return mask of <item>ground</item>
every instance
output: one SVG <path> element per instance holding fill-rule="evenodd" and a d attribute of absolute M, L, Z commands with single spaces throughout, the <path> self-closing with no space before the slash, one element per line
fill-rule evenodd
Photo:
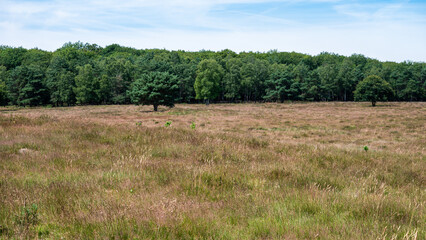
<path fill-rule="evenodd" d="M 83 239 L 91 238 L 134 239 L 177 239 L 313 239 L 425 239 L 426 167 L 425 151 L 426 143 L 426 103 L 383 103 L 374 108 L 368 103 L 268 103 L 264 104 L 245 104 L 179 105 L 171 109 L 159 107 L 159 112 L 151 112 L 152 106 L 89 106 L 58 108 L 24 108 L 0 107 L 0 238 Z"/>

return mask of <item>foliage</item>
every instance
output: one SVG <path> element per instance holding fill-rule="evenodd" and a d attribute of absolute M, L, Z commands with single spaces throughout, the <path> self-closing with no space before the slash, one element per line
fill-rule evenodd
<path fill-rule="evenodd" d="M 154 105 L 154 111 L 157 111 L 159 105 L 163 105 L 169 107 L 173 107 L 178 94 L 179 87 L 177 78 L 175 75 L 165 72 L 151 72 L 147 74 L 144 74 L 132 84 L 130 93 L 128 93 L 133 103 L 141 104 L 146 105 Z"/>
<path fill-rule="evenodd" d="M 95 74 L 92 65 L 87 64 L 78 68 L 78 74 L 75 78 L 75 86 L 74 91 L 76 98 L 78 104 L 95 104 L 99 103 L 99 97 L 97 93 L 99 89 L 99 82 L 95 78 Z"/>
<path fill-rule="evenodd" d="M 17 215 L 15 217 L 15 223 L 19 225 L 27 228 L 30 226 L 37 225 L 39 222 L 38 206 L 35 204 L 30 205 L 32 206 L 26 206 L 22 208 L 21 212 Z"/>
<path fill-rule="evenodd" d="M 2 106 L 7 105 L 8 93 L 6 85 L 6 80 L 8 79 L 7 74 L 7 72 L 6 67 L 2 66 L 0 66 L 0 106 Z"/>
<path fill-rule="evenodd" d="M 166 121 L 165 126 L 168 127 L 173 123 L 170 121 Z"/>
<path fill-rule="evenodd" d="M 197 76 L 194 85 L 196 95 L 195 99 L 202 99 L 207 101 L 206 103 L 208 104 L 210 99 L 214 99 L 219 96 L 220 92 L 220 82 L 223 76 L 223 70 L 222 66 L 217 63 L 215 59 L 207 59 L 200 62 L 197 69 Z"/>
<path fill-rule="evenodd" d="M 292 73 L 292 69 L 288 66 L 284 65 L 278 65 L 276 64 L 271 67 L 271 72 L 268 80 L 266 80 L 266 94 L 263 98 L 270 101 L 277 101 L 284 102 L 284 100 L 288 100 L 293 99 L 297 96 L 297 92 L 296 83 L 293 79 Z"/>
<path fill-rule="evenodd" d="M 68 42 L 54 52 L 32 49 L 16 48 L 0 45 L 0 104 L 35 106 L 39 105 L 68 106 L 78 104 L 128 104 L 132 102 L 130 94 L 134 83 L 144 75 L 154 72 L 165 72 L 177 76 L 178 91 L 174 101 L 186 103 L 217 101 L 237 102 L 246 101 L 280 101 L 290 100 L 313 101 L 354 101 L 356 87 L 366 76 L 377 75 L 390 84 L 395 93 L 391 100 L 402 101 L 426 101 L 426 63 L 414 62 L 382 62 L 357 54 L 347 57 L 325 52 L 315 56 L 291 52 L 280 52 L 273 50 L 266 52 L 246 52 L 236 53 L 228 49 L 217 52 L 201 50 L 197 52 L 171 51 L 160 49 L 148 49 L 140 50 L 113 44 L 103 48 L 97 45 L 79 42 L 74 43 Z"/>
<path fill-rule="evenodd" d="M 370 75 L 362 81 L 358 83 L 358 84 L 354 93 L 355 99 L 357 101 L 371 101 L 373 106 L 375 106 L 377 101 L 386 101 L 392 98 L 393 94 L 393 91 L 389 83 L 385 81 L 380 77 L 376 75 Z"/>
<path fill-rule="evenodd" d="M 48 100 L 48 91 L 44 80 L 45 78 L 43 69 L 40 66 L 32 64 L 28 66 L 20 66 L 13 69 L 10 73 L 7 84 L 8 88 L 9 98 L 12 104 L 16 105 L 27 106 L 33 106 L 45 104 Z"/>

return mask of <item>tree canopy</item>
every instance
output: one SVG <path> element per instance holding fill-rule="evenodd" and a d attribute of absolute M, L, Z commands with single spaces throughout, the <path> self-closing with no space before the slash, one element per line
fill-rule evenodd
<path fill-rule="evenodd" d="M 151 73 L 143 74 L 133 83 L 129 92 L 130 97 L 133 103 L 147 105 L 153 105 L 155 111 L 157 111 L 159 105 L 161 105 L 169 107 L 173 107 L 179 90 L 178 81 L 176 76 L 172 74 L 165 72 L 149 72 Z"/>
<path fill-rule="evenodd" d="M 356 101 L 371 101 L 373 107 L 376 105 L 377 101 L 385 101 L 390 100 L 393 96 L 393 91 L 389 83 L 388 83 L 380 77 L 376 75 L 370 75 L 362 81 L 358 83 L 358 84 L 354 93 Z"/>
<path fill-rule="evenodd" d="M 195 90 L 196 94 L 196 99 L 201 99 L 206 100 L 207 105 L 210 99 L 214 99 L 219 96 L 221 90 L 220 87 L 220 82 L 223 76 L 223 70 L 222 66 L 217 63 L 215 59 L 205 59 L 198 64 L 197 75 L 194 85 Z"/>
<path fill-rule="evenodd" d="M 66 106 L 77 104 L 128 104 L 133 102 L 131 98 L 132 87 L 136 81 L 154 72 L 167 73 L 176 76 L 177 93 L 172 102 L 193 103 L 203 101 L 207 102 L 276 101 L 351 101 L 365 99 L 366 93 L 360 93 L 355 97 L 357 85 L 370 75 L 376 75 L 388 83 L 395 93 L 390 99 L 387 95 L 386 99 L 396 101 L 426 101 L 426 63 L 418 62 L 383 62 L 358 54 L 347 57 L 325 52 L 315 56 L 292 52 L 279 52 L 275 50 L 264 52 L 245 52 L 237 53 L 227 49 L 218 52 L 203 50 L 197 52 L 171 51 L 160 49 L 136 49 L 113 44 L 104 48 L 94 44 L 77 42 L 65 44 L 54 52 L 18 47 L 0 46 L 0 104 L 31 106 L 41 105 Z M 388 85 L 379 85 L 387 89 Z"/>

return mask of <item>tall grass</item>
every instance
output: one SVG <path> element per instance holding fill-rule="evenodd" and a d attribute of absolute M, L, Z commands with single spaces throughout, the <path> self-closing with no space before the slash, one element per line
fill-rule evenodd
<path fill-rule="evenodd" d="M 274 127 L 266 115 L 262 120 L 266 130 L 255 130 L 257 122 L 240 122 L 233 133 L 226 130 L 226 117 L 194 130 L 190 128 L 187 119 L 193 111 L 201 118 L 204 113 L 197 105 L 195 110 L 178 110 L 188 112 L 173 119 L 173 127 L 142 124 L 135 126 L 133 119 L 127 124 L 117 120 L 105 122 L 76 117 L 84 114 L 84 109 L 70 108 L 73 113 L 62 117 L 47 110 L 37 115 L 38 109 L 24 109 L 13 114 L 0 113 L 0 238 L 79 239 L 280 239 L 426 239 L 425 192 L 425 174 L 426 164 L 424 152 L 417 147 L 425 145 L 424 141 L 402 151 L 371 147 L 369 151 L 363 151 L 364 142 L 353 148 L 345 147 L 346 137 L 340 131 L 352 132 L 356 129 L 365 129 L 356 138 L 363 139 L 362 134 L 369 136 L 377 126 L 362 125 L 369 120 L 343 122 L 334 126 L 325 126 L 323 120 L 309 120 L 309 128 L 295 127 L 288 131 L 268 131 Z M 380 128 L 380 133 L 386 139 L 392 130 L 402 132 L 403 143 L 415 137 L 425 139 L 420 135 L 393 128 Z M 328 132 L 335 132 L 333 143 L 314 143 L 318 133 Z M 418 110 L 419 116 L 411 116 L 400 124 L 409 126 L 414 125 L 424 128 L 416 118 L 423 114 L 425 108 Z M 25 222 L 25 215 L 33 204 L 37 207 L 37 221 Z M 283 141 L 277 138 L 276 132 L 283 134 L 281 139 L 290 139 L 293 134 L 307 134 L 306 141 Z M 266 106 L 251 105 L 252 108 L 269 109 L 288 105 Z M 243 111 L 246 105 L 232 105 L 232 111 Z M 111 112 L 114 106 L 104 106 L 102 111 Z M 210 113 L 198 121 L 207 123 Z M 400 109 L 389 107 L 388 115 Z M 377 146 L 377 140 L 372 139 L 370 145 Z M 154 121 L 163 115 L 152 115 Z M 223 112 L 227 117 L 231 110 Z M 167 119 L 171 115 L 163 112 Z M 305 106 L 298 111 L 306 111 Z M 135 112 L 135 118 L 141 117 Z M 29 151 L 20 152 L 24 148 Z"/>

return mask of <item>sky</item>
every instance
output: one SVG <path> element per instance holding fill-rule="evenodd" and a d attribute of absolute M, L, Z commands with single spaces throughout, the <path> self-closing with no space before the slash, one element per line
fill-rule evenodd
<path fill-rule="evenodd" d="M 231 0 L 52 0 L 0 0 L 0 44 L 17 47 L 36 48 L 53 51 L 67 42 L 78 42 L 97 44 L 104 47 L 114 43 L 139 49 L 153 48 L 190 51 L 230 49 L 237 52 L 246 51 L 263 52 L 274 50 L 290 52 L 292 51 L 314 55 L 324 52 L 330 52 L 348 56 L 354 53 L 361 54 L 383 61 L 415 61 L 426 62 L 426 0 L 397 0 L 393 1 L 369 0 Z"/>

